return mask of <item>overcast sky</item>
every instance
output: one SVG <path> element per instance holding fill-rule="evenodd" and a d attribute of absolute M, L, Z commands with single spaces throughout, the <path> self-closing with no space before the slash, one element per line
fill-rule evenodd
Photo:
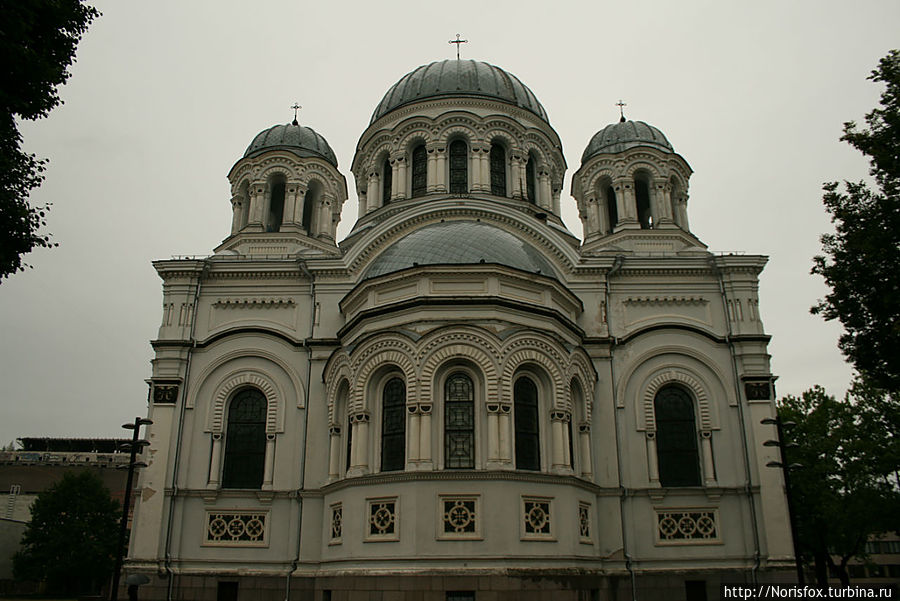
<path fill-rule="evenodd" d="M 865 80 L 881 56 L 900 45 L 900 1 L 617 2 L 231 2 L 103 0 L 96 5 L 102 12 L 80 44 L 70 80 L 60 91 L 65 103 L 40 122 L 21 125 L 27 150 L 50 160 L 45 183 L 32 197 L 37 204 L 53 202 L 48 228 L 60 248 L 36 251 L 26 258 L 35 267 L 0 284 L 1 445 L 23 436 L 120 436 L 121 424 L 145 413 L 152 347 L 161 316 L 161 282 L 149 262 L 182 254 L 207 255 L 229 232 L 231 217 L 227 172 L 259 130 L 290 121 L 295 100 L 303 106 L 299 120 L 324 135 L 334 149 L 351 191 L 338 232 L 342 238 L 356 220 L 357 196 L 349 166 L 358 139 L 387 88 L 420 64 L 455 56 L 449 41 L 458 32 L 467 40 L 461 55 L 495 64 L 518 76 L 539 97 L 561 139 L 569 167 L 562 196 L 563 218 L 575 235 L 583 234 L 570 193 L 571 177 L 592 134 L 618 117 L 617 100 L 626 101 L 626 116 L 658 126 L 693 168 L 688 209 L 692 231 L 715 252 L 763 253 L 771 258 L 761 277 L 760 308 L 768 334 L 779 396 L 820 384 L 841 395 L 852 375 L 835 346 L 840 326 L 809 315 L 808 308 L 826 292 L 820 279 L 808 274 L 820 234 L 832 228 L 821 204 L 821 183 L 829 180 L 866 178 L 865 158 L 839 140 L 843 121 L 860 120 L 877 102 L 881 87 Z"/>

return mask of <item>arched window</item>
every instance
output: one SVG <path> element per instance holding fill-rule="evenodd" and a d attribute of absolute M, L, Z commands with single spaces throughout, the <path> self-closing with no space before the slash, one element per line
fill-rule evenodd
<path fill-rule="evenodd" d="M 638 220 L 642 229 L 651 229 L 653 226 L 653 218 L 651 208 L 649 190 L 649 183 L 646 178 L 642 176 L 635 177 L 635 194 L 637 209 Z"/>
<path fill-rule="evenodd" d="M 658 465 L 660 484 L 665 487 L 690 486 L 697 486 L 701 484 L 693 401 L 688 392 L 678 385 L 666 385 L 658 391 L 654 400 L 656 427 Z"/>
<path fill-rule="evenodd" d="M 265 396 L 256 388 L 247 388 L 238 392 L 229 403 L 222 481 L 222 488 L 260 489 L 263 480 L 266 446 L 265 422 L 267 403 Z"/>
<path fill-rule="evenodd" d="M 449 147 L 449 189 L 450 193 L 468 193 L 468 166 L 467 145 L 465 141 L 461 140 L 456 140 L 451 143 Z"/>
<path fill-rule="evenodd" d="M 618 222 L 618 213 L 616 196 L 614 188 L 610 185 L 605 188 L 606 206 L 609 227 L 608 228 L 608 233 L 612 233 Z"/>
<path fill-rule="evenodd" d="M 444 388 L 445 450 L 445 468 L 452 469 L 474 469 L 475 442 L 474 437 L 474 387 L 471 378 L 463 373 L 454 373 L 446 380 Z"/>
<path fill-rule="evenodd" d="M 490 150 L 490 167 L 491 189 L 491 194 L 498 196 L 506 196 L 506 156 L 504 147 L 497 143 L 492 143 Z"/>
<path fill-rule="evenodd" d="M 425 195 L 427 190 L 427 152 L 424 145 L 419 145 L 412 151 L 412 197 L 417 197 Z"/>
<path fill-rule="evenodd" d="M 384 385 L 382 400 L 382 427 L 381 450 L 381 471 L 390 471 L 403 470 L 405 466 L 405 438 L 406 404 L 405 384 L 401 378 L 393 377 Z"/>
<path fill-rule="evenodd" d="M 382 205 L 388 205 L 391 199 L 392 189 L 392 167 L 389 158 L 385 158 L 382 169 Z"/>
<path fill-rule="evenodd" d="M 514 416 L 515 438 L 515 469 L 534 470 L 540 470 L 540 451 L 538 391 L 534 382 L 529 377 L 520 377 L 514 383 Z"/>
<path fill-rule="evenodd" d="M 535 160 L 532 156 L 529 156 L 526 166 L 526 199 L 530 202 L 536 204 L 537 200 L 536 195 L 536 189 Z"/>
<path fill-rule="evenodd" d="M 318 201 L 320 193 L 320 187 L 318 182 L 312 181 L 309 185 L 304 197 L 301 226 L 306 230 L 308 235 L 312 235 L 314 223 L 315 207 Z"/>
<path fill-rule="evenodd" d="M 285 181 L 276 181 L 271 184 L 270 191 L 269 213 L 267 217 L 266 232 L 278 232 L 282 223 L 283 218 L 285 195 Z"/>
<path fill-rule="evenodd" d="M 240 219 L 238 230 L 240 230 L 248 224 L 250 216 L 250 203 L 249 182 L 246 181 L 241 184 L 239 196 L 241 204 Z"/>

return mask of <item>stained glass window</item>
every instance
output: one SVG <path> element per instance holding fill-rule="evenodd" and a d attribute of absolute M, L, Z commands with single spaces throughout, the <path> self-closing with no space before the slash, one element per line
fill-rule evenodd
<path fill-rule="evenodd" d="M 405 432 L 406 410 L 405 383 L 399 378 L 392 378 L 385 385 L 383 391 L 382 421 L 381 462 L 381 471 L 390 471 L 403 470 L 405 466 Z"/>
<path fill-rule="evenodd" d="M 427 153 L 424 145 L 420 145 L 415 148 L 412 153 L 412 197 L 416 197 L 424 195 L 427 190 Z"/>
<path fill-rule="evenodd" d="M 506 162 L 505 149 L 499 144 L 491 144 L 490 155 L 491 194 L 499 196 L 506 196 Z"/>
<path fill-rule="evenodd" d="M 450 193 L 468 193 L 468 165 L 467 146 L 465 141 L 457 140 L 450 144 L 449 149 L 449 166 L 450 184 L 449 189 Z"/>
<path fill-rule="evenodd" d="M 654 401 L 656 424 L 657 449 L 660 484 L 665 487 L 688 486 L 700 486 L 700 474 L 693 402 L 688 392 L 677 385 L 669 385 L 659 389 Z"/>
<path fill-rule="evenodd" d="M 450 376 L 445 383 L 445 467 L 449 469 L 474 469 L 474 386 L 468 375 L 461 373 L 457 373 Z"/>
<path fill-rule="evenodd" d="M 514 412 L 516 469 L 535 470 L 540 470 L 540 462 L 538 406 L 538 392 L 535 384 L 529 377 L 521 377 L 514 383 Z"/>
<path fill-rule="evenodd" d="M 265 423 L 267 402 L 265 396 L 256 388 L 247 388 L 237 393 L 229 404 L 222 483 L 222 488 L 260 488 L 262 484 L 265 461 L 266 442 Z"/>

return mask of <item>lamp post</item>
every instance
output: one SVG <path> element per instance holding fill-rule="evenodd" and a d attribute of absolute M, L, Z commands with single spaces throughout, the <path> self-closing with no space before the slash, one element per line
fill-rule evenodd
<path fill-rule="evenodd" d="M 795 512 L 793 505 L 790 470 L 804 467 L 798 463 L 788 464 L 785 451 L 786 447 L 794 447 L 798 445 L 792 442 L 788 443 L 784 442 L 784 427 L 791 427 L 797 424 L 791 421 L 782 421 L 779 417 L 762 419 L 760 423 L 766 425 L 776 425 L 778 440 L 766 440 L 762 446 L 778 446 L 780 451 L 780 461 L 771 461 L 766 464 L 767 467 L 781 468 L 783 473 L 791 532 L 795 550 L 795 561 L 798 580 L 799 585 L 805 584 L 805 578 L 803 570 L 798 536 L 797 531 Z"/>
<path fill-rule="evenodd" d="M 148 466 L 144 462 L 136 462 L 136 456 L 139 449 L 149 445 L 149 441 L 139 439 L 139 433 L 141 425 L 148 425 L 153 423 L 150 419 L 137 417 L 133 423 L 125 423 L 122 427 L 133 431 L 132 442 L 122 446 L 130 450 L 130 455 L 121 520 L 120 524 L 115 566 L 113 576 L 112 588 L 110 596 L 111 601 L 118 601 L 118 591 L 123 560 L 125 540 L 134 474 L 135 468 Z"/>

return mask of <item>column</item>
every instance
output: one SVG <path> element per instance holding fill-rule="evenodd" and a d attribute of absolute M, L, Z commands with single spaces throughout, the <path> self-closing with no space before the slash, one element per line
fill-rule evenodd
<path fill-rule="evenodd" d="M 481 147 L 477 157 L 480 169 L 480 172 L 478 180 L 480 184 L 480 191 L 485 192 L 490 192 L 490 172 L 489 151 L 489 147 Z"/>
<path fill-rule="evenodd" d="M 333 238 L 332 228 L 333 226 L 332 210 L 331 210 L 333 198 L 329 195 L 323 194 L 320 209 L 319 221 L 317 225 L 318 232 L 317 233 L 318 237 Z"/>
<path fill-rule="evenodd" d="M 297 182 L 290 182 L 285 185 L 285 194 L 282 223 L 279 231 L 298 231 L 300 226 L 297 222 L 297 215 L 296 208 L 298 203 L 298 199 L 300 195 L 299 191 L 302 186 Z"/>
<path fill-rule="evenodd" d="M 592 459 L 590 439 L 590 424 L 579 424 L 578 428 L 580 443 L 580 456 L 581 460 L 580 465 L 582 478 L 590 480 L 592 477 Z"/>
<path fill-rule="evenodd" d="M 212 446 L 209 477 L 207 489 L 215 489 L 219 488 L 221 471 L 222 449 L 222 433 L 214 433 L 212 436 Z"/>
<path fill-rule="evenodd" d="M 678 220 L 678 225 L 685 231 L 690 232 L 689 227 L 687 209 L 687 205 L 688 197 L 687 193 L 682 193 L 681 197 L 677 199 L 676 206 L 677 204 L 677 209 L 676 213 Z"/>
<path fill-rule="evenodd" d="M 395 161 L 397 165 L 396 176 L 396 187 L 397 193 L 396 197 L 392 197 L 392 200 L 401 200 L 407 198 L 409 195 L 407 185 L 407 162 L 404 156 L 399 156 Z"/>
<path fill-rule="evenodd" d="M 487 405 L 487 430 L 488 444 L 486 456 L 487 463 L 486 467 L 489 469 L 496 469 L 499 465 L 500 458 L 499 435 L 499 413 L 500 405 L 497 403 L 491 403 Z"/>
<path fill-rule="evenodd" d="M 654 180 L 654 202 L 656 202 L 655 225 L 660 227 L 669 228 L 675 227 L 672 209 L 671 194 L 671 185 L 665 178 Z"/>
<path fill-rule="evenodd" d="M 524 183 L 525 174 L 523 161 L 521 156 L 517 154 L 511 156 L 510 163 L 511 168 L 512 198 L 522 199 L 524 195 L 522 187 Z"/>
<path fill-rule="evenodd" d="M 441 146 L 436 148 L 435 191 L 445 193 L 448 189 L 447 183 L 446 146 Z"/>
<path fill-rule="evenodd" d="M 341 430 L 340 426 L 334 425 L 329 428 L 329 440 L 330 444 L 329 457 L 329 479 L 335 479 L 339 478 L 340 474 L 341 436 Z"/>
<path fill-rule="evenodd" d="M 424 470 L 432 470 L 433 466 L 431 436 L 432 434 L 431 426 L 432 420 L 432 404 L 420 404 L 419 409 L 420 422 L 419 433 L 419 469 Z"/>
<path fill-rule="evenodd" d="M 236 195 L 231 198 L 231 202 L 233 213 L 231 231 L 232 234 L 236 234 L 240 229 L 241 224 L 240 223 L 242 207 L 241 198 Z"/>
<path fill-rule="evenodd" d="M 499 460 L 506 465 L 507 468 L 512 468 L 511 426 L 511 414 L 512 406 L 509 404 L 501 404 L 499 411 Z"/>
<path fill-rule="evenodd" d="M 711 431 L 704 429 L 701 433 L 701 440 L 702 458 L 704 469 L 704 479 L 707 486 L 716 486 L 716 479 L 711 442 Z"/>
<path fill-rule="evenodd" d="M 380 176 L 376 171 L 369 174 L 367 185 L 366 204 L 366 212 L 370 212 L 375 210 L 381 206 L 380 183 Z"/>
<path fill-rule="evenodd" d="M 648 472 L 651 485 L 659 485 L 659 481 L 658 462 L 656 440 L 655 441 L 656 431 L 646 431 L 648 465 Z"/>
<path fill-rule="evenodd" d="M 273 486 L 274 463 L 275 455 L 275 433 L 267 433 L 266 438 L 266 448 L 265 455 L 264 474 L 262 486 L 262 490 L 272 490 Z"/>
<path fill-rule="evenodd" d="M 407 405 L 407 438 L 406 467 L 407 471 L 417 469 L 417 464 L 420 458 L 419 452 L 420 444 L 420 417 L 417 405 Z"/>
<path fill-rule="evenodd" d="M 552 456 L 551 469 L 558 472 L 568 467 L 565 462 L 565 414 L 561 411 L 551 411 L 552 445 Z"/>
<path fill-rule="evenodd" d="M 352 431 L 351 450 L 351 467 L 348 472 L 348 476 L 356 476 L 368 473 L 369 469 L 368 446 L 368 434 L 369 414 L 365 412 L 360 412 L 351 416 Z"/>
<path fill-rule="evenodd" d="M 436 151 L 436 147 L 432 142 L 426 146 L 427 160 L 426 192 L 429 194 L 437 192 L 437 175 L 438 155 Z"/>
<path fill-rule="evenodd" d="M 392 200 L 396 199 L 398 197 L 400 184 L 399 177 L 399 164 L 396 159 L 391 159 L 390 162 L 392 172 L 391 181 L 391 189 L 389 198 Z"/>
<path fill-rule="evenodd" d="M 258 232 L 263 231 L 262 219 L 264 199 L 264 187 L 260 184 L 254 184 L 247 190 L 250 195 L 250 207 L 248 224 L 250 231 L 254 231 Z"/>
<path fill-rule="evenodd" d="M 634 182 L 628 178 L 618 178 L 614 183 L 619 221 L 615 231 L 623 229 L 640 229 L 640 224 L 637 218 L 636 200 L 634 186 Z"/>
<path fill-rule="evenodd" d="M 539 202 L 540 206 L 553 213 L 558 215 L 558 211 L 554 205 L 551 188 L 550 176 L 548 172 L 542 169 L 538 174 Z"/>

